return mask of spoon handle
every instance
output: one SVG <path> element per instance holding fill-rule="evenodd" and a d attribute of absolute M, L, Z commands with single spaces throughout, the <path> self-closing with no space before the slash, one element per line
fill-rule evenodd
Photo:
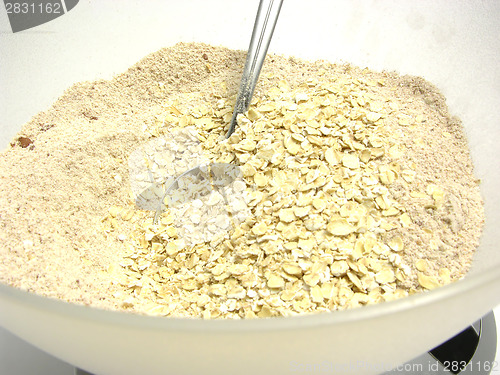
<path fill-rule="evenodd" d="M 229 129 L 226 135 L 227 139 L 234 131 L 236 126 L 236 121 L 237 115 L 246 111 L 250 104 L 254 91 L 274 30 L 279 14 L 283 0 L 260 0 L 260 1 L 248 50 L 246 60 L 239 91 Z"/>

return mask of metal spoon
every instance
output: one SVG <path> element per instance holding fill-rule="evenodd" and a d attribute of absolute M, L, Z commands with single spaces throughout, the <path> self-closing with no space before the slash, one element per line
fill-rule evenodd
<path fill-rule="evenodd" d="M 260 73 L 275 27 L 279 14 L 283 0 L 260 0 L 260 1 L 248 50 L 245 65 L 241 80 L 239 91 L 233 113 L 229 128 L 225 136 L 227 138 L 231 136 L 235 130 L 237 122 L 237 116 L 247 110 L 250 104 Z M 154 217 L 154 223 L 157 224 L 162 210 L 163 203 L 166 197 L 179 187 L 179 180 L 188 175 L 199 176 L 212 179 L 215 177 L 205 165 L 199 165 L 186 171 L 177 177 L 167 188 Z"/>
<path fill-rule="evenodd" d="M 260 73 L 274 30 L 279 14 L 283 0 L 261 0 L 259 4 L 248 52 L 237 99 L 229 129 L 226 135 L 227 139 L 234 131 L 238 114 L 245 112 L 249 107 Z"/>

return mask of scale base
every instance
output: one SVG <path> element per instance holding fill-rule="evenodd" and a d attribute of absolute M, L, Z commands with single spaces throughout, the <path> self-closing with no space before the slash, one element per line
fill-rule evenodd
<path fill-rule="evenodd" d="M 469 327 L 454 337 L 429 352 L 399 366 L 392 370 L 380 375 L 408 375 L 412 374 L 419 375 L 489 375 L 496 366 L 495 358 L 497 345 L 497 335 L 494 314 L 492 311 Z M 75 375 L 94 375 L 81 369 L 75 369 Z"/>
<path fill-rule="evenodd" d="M 399 366 L 391 371 L 387 372 L 381 375 L 411 374 L 426 375 L 463 375 L 467 374 L 474 375 L 486 375 L 491 374 L 496 365 L 495 359 L 497 346 L 497 334 L 494 313 L 490 312 L 472 325 L 451 339 L 427 353 Z"/>

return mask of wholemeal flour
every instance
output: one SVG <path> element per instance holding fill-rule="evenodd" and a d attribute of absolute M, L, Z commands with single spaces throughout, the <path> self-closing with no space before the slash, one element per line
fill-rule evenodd
<path fill-rule="evenodd" d="M 113 80 L 78 83 L 66 91 L 50 109 L 33 117 L 0 156 L 0 282 L 42 295 L 91 306 L 168 316 L 231 317 L 263 317 L 339 309 L 394 299 L 460 279 L 466 274 L 479 241 L 483 220 L 483 206 L 461 123 L 448 113 L 444 97 L 425 79 L 318 61 L 313 62 L 273 55 L 267 57 L 255 93 L 251 111 L 241 118 L 233 138 L 220 142 L 230 116 L 246 53 L 203 44 L 181 43 L 151 54 Z M 132 152 L 148 142 L 166 136 L 170 129 L 194 126 L 210 161 L 240 165 L 253 200 L 251 217 L 215 244 L 200 244 L 184 249 L 179 243 L 167 211 L 161 225 L 152 225 L 153 212 L 137 209 L 131 196 L 129 159 Z M 282 183 L 280 171 L 289 171 L 306 185 Z M 255 279 L 242 277 L 251 273 Z"/>

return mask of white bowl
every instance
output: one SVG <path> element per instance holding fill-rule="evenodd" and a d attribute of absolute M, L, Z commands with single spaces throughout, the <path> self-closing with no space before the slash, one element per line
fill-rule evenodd
<path fill-rule="evenodd" d="M 395 70 L 402 73 L 422 76 L 437 85 L 447 97 L 451 112 L 463 119 L 485 202 L 486 220 L 483 236 L 470 273 L 461 281 L 433 291 L 393 302 L 353 310 L 290 318 L 238 321 L 210 321 L 146 317 L 73 305 L 26 293 L 0 284 L 0 324 L 13 333 L 57 357 L 82 368 L 100 374 L 189 374 L 200 373 L 235 374 L 310 372 L 377 374 L 429 350 L 482 316 L 500 302 L 499 242 L 500 200 L 499 158 L 496 144 L 500 136 L 500 74 L 497 61 L 500 50 L 500 35 L 497 25 L 500 14 L 500 4 L 495 1 L 474 2 L 462 1 L 309 1 L 289 0 L 284 3 L 270 51 L 312 59 L 321 58 L 335 62 L 344 61 L 376 69 Z M 110 1 L 81 2 L 66 15 L 29 31 L 11 34 L 5 14 L 1 13 L 0 100 L 0 122 L 3 147 L 32 115 L 47 108 L 52 101 L 74 82 L 109 77 L 122 71 L 150 52 L 180 41 L 197 41 L 241 49 L 247 48 L 258 2 L 236 1 Z"/>

